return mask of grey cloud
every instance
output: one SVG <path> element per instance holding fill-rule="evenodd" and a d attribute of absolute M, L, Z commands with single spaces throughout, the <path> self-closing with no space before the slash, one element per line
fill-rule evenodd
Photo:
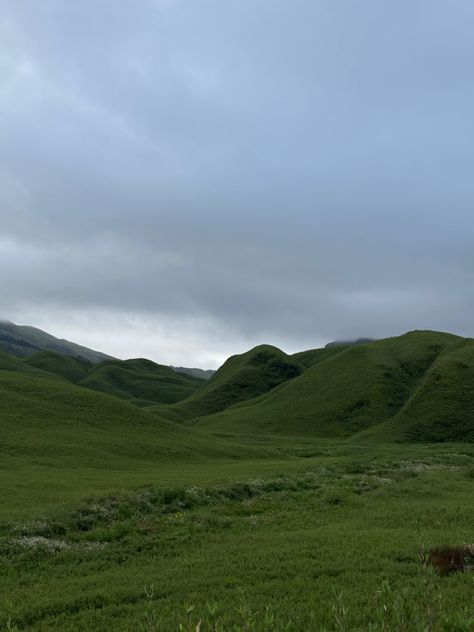
<path fill-rule="evenodd" d="M 445 0 L 392 2 L 373 0 L 364 3 L 297 0 L 164 1 L 63 3 L 59 0 L 4 2 L 1 10 L 0 97 L 0 278 L 5 316 L 45 314 L 59 310 L 127 314 L 170 322 L 188 316 L 213 322 L 233 352 L 238 341 L 267 341 L 304 347 L 334 337 L 395 334 L 412 327 L 449 329 L 474 336 L 471 320 L 473 257 L 474 80 L 472 30 L 474 7 L 466 0 L 452 4 Z"/>

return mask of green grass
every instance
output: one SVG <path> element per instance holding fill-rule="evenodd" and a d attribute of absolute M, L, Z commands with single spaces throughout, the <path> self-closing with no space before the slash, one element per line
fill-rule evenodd
<path fill-rule="evenodd" d="M 68 356 L 49 351 L 42 351 L 34 354 L 23 360 L 22 364 L 28 366 L 33 367 L 40 370 L 63 378 L 73 383 L 78 383 L 85 379 L 93 366 L 90 362 L 81 358 Z"/>
<path fill-rule="evenodd" d="M 474 400 L 472 396 L 474 389 L 474 340 L 464 340 L 446 353 L 441 355 L 433 364 L 420 382 L 416 390 L 396 417 L 385 428 L 381 426 L 379 430 L 387 436 L 404 436 L 410 440 L 425 441 L 448 441 L 461 440 L 474 441 Z"/>
<path fill-rule="evenodd" d="M 210 432 L 239 431 L 243 433 L 280 432 L 286 434 L 307 434 L 324 437 L 342 437 L 355 436 L 366 429 L 381 426 L 373 435 L 378 440 L 461 440 L 474 438 L 474 413 L 469 394 L 474 386 L 472 352 L 473 342 L 452 335 L 433 332 L 413 332 L 399 337 L 349 347 L 314 364 L 299 376 L 250 401 L 240 403 L 217 414 L 202 416 L 195 420 L 196 425 Z"/>
<path fill-rule="evenodd" d="M 37 353 L 23 360 L 3 354 L 17 368 L 9 369 L 5 361 L 5 369 L 21 371 L 39 375 L 38 370 L 45 377 L 58 377 L 83 387 L 102 392 L 127 400 L 139 406 L 149 406 L 158 403 L 173 403 L 188 397 L 205 384 L 205 380 L 176 372 L 169 367 L 145 359 L 119 360 L 108 360 L 94 364 L 80 358 L 62 355 L 54 352 L 46 351 Z M 0 370 L 2 367 L 2 356 L 0 356 Z"/>
<path fill-rule="evenodd" d="M 30 326 L 20 326 L 7 321 L 0 321 L 0 349 L 10 354 L 21 357 L 27 357 L 37 352 L 44 351 L 50 351 L 66 355 L 75 357 L 79 356 L 92 362 L 99 362 L 110 358 L 110 356 L 90 349 L 69 341 L 63 339 L 59 339 L 41 330 Z"/>
<path fill-rule="evenodd" d="M 26 362 L 0 353 L 0 630 L 88 631 L 297 632 L 466 632 L 474 629 L 473 574 L 467 573 L 441 577 L 424 564 L 430 547 L 474 544 L 472 517 L 474 469 L 473 419 L 474 342 L 446 334 L 414 332 L 401 337 L 363 345 L 309 351 L 290 357 L 269 346 L 230 359 L 217 374 L 183 402 L 159 409 L 189 423 L 174 424 L 156 414 L 156 407 L 139 407 L 124 399 L 78 386 L 95 373 L 113 393 L 125 383 L 131 400 L 141 404 L 149 374 L 158 375 L 160 366 L 143 360 L 92 365 L 44 353 Z M 220 411 L 193 418 L 197 411 Z"/>
<path fill-rule="evenodd" d="M 47 373 L 43 369 L 35 367 L 34 365 L 25 364 L 21 359 L 6 353 L 0 351 L 0 372 L 6 371 L 10 372 L 21 373 L 27 375 L 47 378 L 50 379 L 58 379 L 58 376 Z"/>
<path fill-rule="evenodd" d="M 4 371 L 0 375 L 0 416 L 2 430 L 0 452 L 0 479 L 4 488 L 0 498 L 0 512 L 6 513 L 10 504 L 27 510 L 50 499 L 51 493 L 46 482 L 63 489 L 77 477 L 79 490 L 84 479 L 82 473 L 97 470 L 102 486 L 106 480 L 112 484 L 132 473 L 133 482 L 149 477 L 150 471 L 170 462 L 188 464 L 205 460 L 268 457 L 272 450 L 256 450 L 250 446 L 241 446 L 174 425 L 119 399 L 62 382 Z M 24 481 L 25 489 L 20 489 L 20 481 Z M 46 496 L 42 501 L 41 486 Z M 140 479 L 140 471 L 145 472 Z"/>
<path fill-rule="evenodd" d="M 10 629 L 47 630 L 194 630 L 201 620 L 201 630 L 316 630 L 465 631 L 473 629 L 472 575 L 438 577 L 421 563 L 428 547 L 449 543 L 473 542 L 471 507 L 474 448 L 461 445 L 377 447 L 327 444 L 320 455 L 298 460 L 281 461 L 278 470 L 260 477 L 249 460 L 245 478 L 224 481 L 216 469 L 212 474 L 222 481 L 173 485 L 159 481 L 131 492 L 102 495 L 43 516 L 33 511 L 28 519 L 3 523 L 0 542 L 4 629 L 9 619 Z M 209 468 L 201 463 L 202 476 Z"/>
<path fill-rule="evenodd" d="M 335 346 L 316 349 L 312 349 L 296 353 L 292 355 L 292 358 L 306 369 L 331 357 L 340 353 L 350 347 L 350 345 L 337 345 Z"/>
<path fill-rule="evenodd" d="M 145 359 L 135 359 L 122 361 L 107 361 L 93 366 L 90 370 L 88 376 L 79 383 L 81 386 L 108 393 L 131 401 L 140 406 L 152 405 L 154 403 L 173 403 L 186 398 L 206 384 L 205 380 L 181 373 L 177 373 L 170 368 Z"/>
<path fill-rule="evenodd" d="M 173 406 L 153 408 L 157 413 L 173 421 L 179 422 L 221 411 L 238 402 L 246 401 L 269 391 L 282 383 L 292 379 L 301 374 L 304 367 L 294 359 L 275 347 L 267 345 L 260 345 L 243 354 L 230 357 L 219 369 L 203 387 L 190 397 Z"/>

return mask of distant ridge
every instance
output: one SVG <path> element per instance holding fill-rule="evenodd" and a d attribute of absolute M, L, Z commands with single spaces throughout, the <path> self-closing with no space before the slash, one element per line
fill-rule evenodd
<path fill-rule="evenodd" d="M 338 340 L 330 342 L 325 345 L 325 348 L 329 348 L 337 346 L 343 346 L 358 345 L 371 343 L 376 341 L 376 339 L 362 337 L 357 339 L 353 340 L 338 341 Z"/>
<path fill-rule="evenodd" d="M 90 362 L 95 363 L 113 359 L 113 357 L 66 340 L 57 338 L 39 329 L 28 326 L 20 326 L 6 320 L 0 320 L 0 349 L 10 354 L 21 357 L 28 357 L 40 351 L 53 351 L 64 355 L 82 358 Z"/>
<path fill-rule="evenodd" d="M 172 370 L 178 373 L 186 374 L 195 377 L 208 380 L 213 376 L 216 371 L 214 370 L 206 370 L 198 368 L 193 368 L 181 367 L 169 366 Z"/>

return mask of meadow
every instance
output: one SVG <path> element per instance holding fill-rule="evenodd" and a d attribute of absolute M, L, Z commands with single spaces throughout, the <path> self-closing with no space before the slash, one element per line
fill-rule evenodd
<path fill-rule="evenodd" d="M 229 460 L 183 467 L 171 462 L 154 469 L 150 466 L 122 472 L 93 470 L 70 472 L 58 487 L 51 489 L 47 477 L 36 479 L 34 510 L 25 515 L 31 492 L 25 485 L 15 506 L 2 512 L 1 539 L 2 612 L 0 621 L 3 629 L 54 630 L 427 630 L 472 631 L 474 624 L 473 575 L 459 572 L 443 578 L 425 564 L 428 548 L 445 544 L 458 545 L 472 541 L 472 486 L 474 482 L 474 447 L 465 445 L 373 446 L 309 442 L 306 456 L 296 456 L 288 441 L 288 456 L 279 460 Z M 34 479 L 39 472 L 23 471 L 20 480 Z M 38 511 L 40 499 L 48 510 Z M 84 497 L 86 487 L 95 492 Z"/>
<path fill-rule="evenodd" d="M 72 382 L 71 362 L 45 355 L 26 361 L 3 355 L 0 370 L 0 630 L 196 632 L 324 631 L 462 632 L 474 629 L 474 573 L 439 574 L 428 562 L 430 548 L 474 544 L 473 519 L 474 450 L 469 392 L 472 343 L 446 335 L 429 333 L 351 348 L 316 350 L 290 356 L 267 346 L 230 359 L 218 373 L 180 403 L 144 406 Z M 134 360 L 129 391 L 144 364 Z M 422 440 L 430 433 L 447 432 L 440 442 Z M 282 424 L 285 410 L 289 412 L 286 434 Z M 460 435 L 452 441 L 454 427 Z"/>

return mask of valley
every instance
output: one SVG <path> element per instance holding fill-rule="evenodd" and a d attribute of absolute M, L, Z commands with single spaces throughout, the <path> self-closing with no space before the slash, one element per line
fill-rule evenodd
<path fill-rule="evenodd" d="M 474 629 L 472 573 L 455 573 L 443 578 L 427 562 L 430 548 L 472 544 L 472 488 L 474 480 L 474 416 L 471 399 L 474 376 L 474 345 L 471 340 L 436 332 L 411 332 L 399 337 L 353 345 L 349 343 L 289 355 L 267 344 L 230 359 L 208 380 L 193 378 L 144 359 L 93 362 L 44 350 L 27 357 L 0 354 L 0 575 L 1 579 L 0 630 L 31 630 L 263 631 L 350 630 L 464 631 Z"/>

